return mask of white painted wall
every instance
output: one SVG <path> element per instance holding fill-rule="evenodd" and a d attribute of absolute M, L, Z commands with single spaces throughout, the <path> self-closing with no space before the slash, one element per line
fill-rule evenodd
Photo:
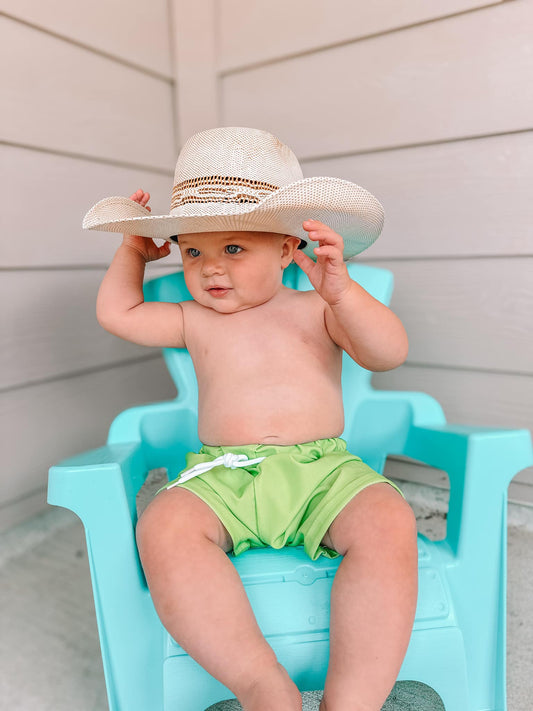
<path fill-rule="evenodd" d="M 532 264 L 533 102 L 531 98 L 533 2 L 526 0 L 373 1 L 273 0 L 268 4 L 241 0 L 155 0 L 148 6 L 140 0 L 97 0 L 89 4 L 3 0 L 0 31 L 2 61 L 0 131 L 2 186 L 10 194 L 1 211 L 0 295 L 5 316 L 0 334 L 0 426 L 7 463 L 0 474 L 0 529 L 44 508 L 47 467 L 65 456 L 102 443 L 113 415 L 133 403 L 169 398 L 175 394 L 158 353 L 117 340 L 99 329 L 93 314 L 97 287 L 117 245 L 117 236 L 80 230 L 84 211 L 101 197 L 143 187 L 152 193 L 155 212 L 167 212 L 177 149 L 192 132 L 219 125 L 249 125 L 269 129 L 296 150 L 306 175 L 337 175 L 363 184 L 382 200 L 387 214 L 383 235 L 361 260 L 391 268 L 397 277 L 393 306 L 407 325 L 411 342 L 409 361 L 401 369 L 375 377 L 377 387 L 425 390 L 440 398 L 450 421 L 533 428 Z M 533 472 L 525 472 L 511 485 L 512 498 L 533 503 Z"/>
<path fill-rule="evenodd" d="M 102 444 L 113 416 L 135 402 L 172 398 L 175 393 L 158 352 L 139 348 L 110 336 L 97 325 L 94 313 L 96 291 L 120 238 L 112 235 L 82 232 L 81 221 L 86 210 L 102 196 L 129 193 L 141 185 L 154 193 L 154 209 L 167 212 L 176 154 L 174 88 L 169 11 L 166 0 L 153 0 L 148 13 L 142 0 L 97 0 L 83 4 L 59 0 L 40 4 L 32 0 L 3 0 L 0 27 L 1 80 L 0 155 L 3 200 L 0 216 L 0 296 L 2 304 L 2 327 L 0 331 L 0 429 L 2 440 L 3 466 L 0 472 L 0 530 L 46 507 L 47 468 L 66 456 Z"/>

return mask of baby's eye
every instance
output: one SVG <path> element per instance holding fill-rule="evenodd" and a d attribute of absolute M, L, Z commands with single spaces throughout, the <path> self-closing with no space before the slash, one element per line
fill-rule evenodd
<path fill-rule="evenodd" d="M 200 255 L 200 251 L 198 249 L 194 248 L 189 248 L 186 250 L 186 254 L 191 257 L 194 258 L 198 257 Z"/>
<path fill-rule="evenodd" d="M 237 245 L 230 244 L 225 247 L 227 253 L 233 255 L 237 254 L 242 251 L 241 247 Z"/>

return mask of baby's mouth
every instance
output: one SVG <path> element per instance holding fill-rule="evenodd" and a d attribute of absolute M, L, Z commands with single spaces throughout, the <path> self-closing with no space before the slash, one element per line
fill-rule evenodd
<path fill-rule="evenodd" d="M 220 298 L 226 295 L 230 290 L 229 288 L 220 286 L 213 286 L 206 289 L 208 293 L 212 296 L 216 298 Z"/>

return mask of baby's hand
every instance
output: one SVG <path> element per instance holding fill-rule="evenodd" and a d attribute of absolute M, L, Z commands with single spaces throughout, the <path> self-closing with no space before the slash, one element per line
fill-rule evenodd
<path fill-rule="evenodd" d="M 343 257 L 343 250 L 344 246 L 342 237 L 325 224 L 315 220 L 307 220 L 302 223 L 304 228 L 308 233 L 309 240 L 318 241 L 319 246 L 314 248 L 314 252 L 317 256 L 317 261 L 315 262 L 300 250 L 295 253 L 294 260 L 307 275 L 313 287 L 328 304 L 333 305 L 337 304 L 350 287 L 351 281 Z"/>
<path fill-rule="evenodd" d="M 152 239 L 136 235 L 123 234 L 123 244 L 130 246 L 140 253 L 144 258 L 146 262 L 156 260 L 167 256 L 170 252 L 170 245 L 167 241 L 161 246 L 156 245 Z M 151 207 L 147 204 L 150 198 L 150 194 L 140 189 L 130 196 L 130 199 L 146 208 L 147 210 L 151 211 Z"/>

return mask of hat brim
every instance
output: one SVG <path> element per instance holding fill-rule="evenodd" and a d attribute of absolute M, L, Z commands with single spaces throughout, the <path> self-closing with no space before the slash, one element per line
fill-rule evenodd
<path fill-rule="evenodd" d="M 293 235 L 307 242 L 308 236 L 302 225 L 306 219 L 315 219 L 326 224 L 344 238 L 344 258 L 348 259 L 367 249 L 378 237 L 383 227 L 384 213 L 382 205 L 370 192 L 352 182 L 332 177 L 314 177 L 301 180 L 276 190 L 260 202 L 230 205 L 213 203 L 192 203 L 176 208 L 172 214 L 155 216 L 139 204 L 125 197 L 108 197 L 95 204 L 85 216 L 83 223 L 85 229 L 127 233 L 170 241 L 171 236 L 189 233 L 224 231 L 246 231 L 269 232 Z M 308 243 L 302 250 L 313 257 L 314 243 Z"/>

